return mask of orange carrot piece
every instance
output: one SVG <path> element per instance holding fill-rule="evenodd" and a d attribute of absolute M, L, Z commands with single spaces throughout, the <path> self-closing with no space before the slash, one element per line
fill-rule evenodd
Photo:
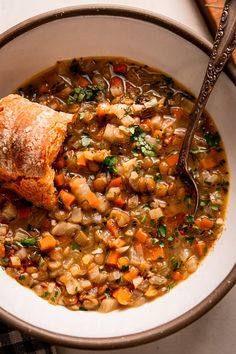
<path fill-rule="evenodd" d="M 149 235 L 145 232 L 144 232 L 142 228 L 139 228 L 136 233 L 135 236 L 135 237 L 139 242 L 144 243 L 145 243 L 145 242 L 149 237 Z"/>
<path fill-rule="evenodd" d="M 153 137 L 158 138 L 156 137 L 161 138 L 163 134 L 162 130 L 156 129 L 155 129 L 152 135 Z"/>
<path fill-rule="evenodd" d="M 177 153 L 175 153 L 171 155 L 166 159 L 166 163 L 170 166 L 168 167 L 174 167 L 177 163 L 179 158 L 179 154 Z"/>
<path fill-rule="evenodd" d="M 66 207 L 70 207 L 73 203 L 75 200 L 76 199 L 74 195 L 64 190 L 61 190 L 58 197 L 59 197 L 59 198 Z"/>
<path fill-rule="evenodd" d="M 159 247 L 155 247 L 148 249 L 145 250 L 145 255 L 146 259 L 153 261 L 155 261 L 160 258 L 165 258 L 165 256 L 164 249 L 165 248 L 157 246 Z"/>
<path fill-rule="evenodd" d="M 123 276 L 126 281 L 128 282 L 132 282 L 133 278 L 134 280 L 138 275 L 139 274 L 139 270 L 137 268 L 133 267 L 129 270 L 130 271 L 125 272 Z"/>
<path fill-rule="evenodd" d="M 178 281 L 183 280 L 183 275 L 178 271 L 174 271 L 172 274 L 172 276 L 173 280 Z"/>
<path fill-rule="evenodd" d="M 55 248 L 55 247 L 57 243 L 56 239 L 50 234 L 48 233 L 46 236 L 39 241 L 39 247 L 41 251 L 47 251 L 52 249 Z"/>
<path fill-rule="evenodd" d="M 206 157 L 200 161 L 201 167 L 205 169 L 210 170 L 217 166 L 217 162 L 216 159 L 211 156 L 208 156 Z"/>
<path fill-rule="evenodd" d="M 120 208 L 124 207 L 124 206 L 126 203 L 126 199 L 124 199 L 120 194 L 114 201 L 113 203 L 118 207 Z"/>
<path fill-rule="evenodd" d="M 182 107 L 171 107 L 171 115 L 178 120 L 178 119 L 182 118 L 184 111 Z"/>
<path fill-rule="evenodd" d="M 77 165 L 82 166 L 84 166 L 85 168 L 87 160 L 86 159 L 83 153 L 79 153 L 81 154 L 77 157 L 77 163 L 76 161 Z"/>
<path fill-rule="evenodd" d="M 117 178 L 112 179 L 108 186 L 108 189 L 114 187 L 122 187 L 123 184 L 122 179 L 121 177 L 117 177 Z"/>
<path fill-rule="evenodd" d="M 96 110 L 96 115 L 99 117 L 103 117 L 109 113 L 110 108 L 110 104 L 107 102 L 102 102 L 98 104 Z"/>
<path fill-rule="evenodd" d="M 83 88 L 88 86 L 90 82 L 85 78 L 81 76 L 81 78 L 80 76 L 77 80 L 77 85 Z"/>
<path fill-rule="evenodd" d="M 119 258 L 118 261 L 118 266 L 120 269 L 124 266 L 128 266 L 129 264 L 129 258 L 124 256 L 123 256 Z"/>
<path fill-rule="evenodd" d="M 1 242 L 0 245 L 0 257 L 5 257 L 5 247 Z"/>
<path fill-rule="evenodd" d="M 213 227 L 214 223 L 215 222 L 211 220 L 207 217 L 205 216 L 201 218 L 200 218 L 195 221 L 195 223 L 199 228 L 201 230 L 209 229 Z"/>
<path fill-rule="evenodd" d="M 27 208 L 18 209 L 17 214 L 20 219 L 28 219 L 32 213 L 32 207 L 25 207 Z"/>
<path fill-rule="evenodd" d="M 121 288 L 116 289 L 112 294 L 115 299 L 122 305 L 128 305 L 131 300 L 131 298 L 132 294 L 128 288 L 124 287 L 119 287 Z"/>
<path fill-rule="evenodd" d="M 117 237 L 119 232 L 119 228 L 118 227 L 115 223 L 114 220 L 110 219 L 108 219 L 107 222 L 106 227 L 107 225 L 107 228 L 111 233 L 113 236 Z"/>
<path fill-rule="evenodd" d="M 117 266 L 118 259 L 120 255 L 119 252 L 118 252 L 114 250 L 111 250 L 106 259 L 106 264 L 113 266 Z"/>
<path fill-rule="evenodd" d="M 205 254 L 206 246 L 206 242 L 204 241 L 198 241 L 195 246 L 195 249 L 199 257 L 203 257 Z"/>
<path fill-rule="evenodd" d="M 64 186 L 63 185 L 65 182 L 65 176 L 62 172 L 61 174 L 56 175 L 54 179 L 55 185 L 58 187 Z"/>
<path fill-rule="evenodd" d="M 96 195 L 95 193 L 91 192 L 89 193 L 88 194 L 86 198 L 91 208 L 97 208 L 99 205 L 99 200 Z"/>

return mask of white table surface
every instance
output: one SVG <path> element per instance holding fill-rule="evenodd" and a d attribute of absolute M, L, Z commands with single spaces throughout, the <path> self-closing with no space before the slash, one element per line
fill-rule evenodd
<path fill-rule="evenodd" d="M 110 351 L 114 354 L 146 354 L 232 354 L 236 353 L 236 287 L 233 288 L 227 296 L 207 314 L 191 325 L 175 334 L 163 339 L 150 344 L 134 348 Z M 57 8 L 81 4 L 96 3 L 123 4 L 151 10 L 174 19 L 180 22 L 198 34 L 208 39 L 211 38 L 196 6 L 193 0 L 125 0 L 121 1 L 109 0 L 88 0 L 86 1 L 76 0 L 0 0 L 0 33 L 6 30 L 12 26 L 34 15 Z M 58 354 L 80 354 L 97 353 L 94 351 L 76 350 L 67 348 L 57 347 Z M 99 352 L 106 354 L 109 352 L 101 351 Z"/>

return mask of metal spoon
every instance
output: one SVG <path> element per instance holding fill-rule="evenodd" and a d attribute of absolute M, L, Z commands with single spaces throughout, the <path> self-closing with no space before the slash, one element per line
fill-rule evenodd
<path fill-rule="evenodd" d="M 177 170 L 181 178 L 191 186 L 195 195 L 195 201 L 192 215 L 195 217 L 199 206 L 199 193 L 197 185 L 194 178 L 188 168 L 188 161 L 191 145 L 195 130 L 206 104 L 218 78 L 231 54 L 236 47 L 236 0 L 226 0 L 223 10 L 220 22 L 213 45 L 213 49 L 211 54 L 206 72 L 201 89 L 192 114 L 183 142 L 180 152 Z"/>

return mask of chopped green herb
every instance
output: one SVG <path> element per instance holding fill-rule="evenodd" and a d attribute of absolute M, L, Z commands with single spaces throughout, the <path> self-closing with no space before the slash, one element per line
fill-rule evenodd
<path fill-rule="evenodd" d="M 159 245 L 162 249 L 165 245 L 164 242 L 160 242 Z"/>
<path fill-rule="evenodd" d="M 69 96 L 67 100 L 67 104 L 79 103 L 83 101 L 90 101 L 95 100 L 99 92 L 103 90 L 102 88 L 96 85 L 97 86 L 89 86 L 85 88 L 80 87 L 76 87 Z"/>
<path fill-rule="evenodd" d="M 159 239 L 155 238 L 152 238 L 151 240 L 153 245 L 155 245 L 159 244 Z"/>
<path fill-rule="evenodd" d="M 129 105 L 125 110 L 125 115 L 127 115 L 131 114 L 132 110 L 131 112 L 131 108 Z"/>
<path fill-rule="evenodd" d="M 140 129 L 140 126 L 136 125 L 135 125 L 130 127 L 129 126 L 129 130 L 131 134 L 131 139 L 133 140 L 137 140 L 138 137 L 140 137 L 140 135 L 144 133 L 141 127 Z"/>
<path fill-rule="evenodd" d="M 107 168 L 107 170 L 111 173 L 113 173 L 117 171 L 116 164 L 117 166 L 118 159 L 117 157 L 113 155 L 110 155 L 106 157 L 105 158 L 103 162 L 103 166 Z"/>
<path fill-rule="evenodd" d="M 148 143 L 145 139 L 145 138 L 147 135 L 139 126 L 135 125 L 129 128 L 131 135 L 131 140 L 136 141 L 136 145 L 132 151 L 132 154 L 133 152 L 134 156 L 137 156 L 140 151 L 141 151 L 144 156 L 148 156 L 152 157 L 156 156 L 156 146 L 153 144 Z"/>
<path fill-rule="evenodd" d="M 169 291 L 174 288 L 177 284 L 176 282 L 173 282 L 167 285 L 167 291 Z"/>
<path fill-rule="evenodd" d="M 19 278 L 20 281 L 22 281 L 26 279 L 26 276 L 24 275 L 20 275 Z"/>
<path fill-rule="evenodd" d="M 185 238 L 186 242 L 188 242 L 191 246 L 192 242 L 193 244 L 194 238 L 193 236 L 189 236 Z"/>
<path fill-rule="evenodd" d="M 170 242 L 172 242 L 174 239 L 174 237 L 172 236 L 170 236 L 166 239 Z"/>
<path fill-rule="evenodd" d="M 111 290 L 108 288 L 107 288 L 104 293 L 104 295 L 107 297 L 105 298 L 110 298 L 111 296 Z"/>
<path fill-rule="evenodd" d="M 129 266 L 127 265 L 123 265 L 121 268 L 122 272 L 125 272 L 129 270 Z"/>
<path fill-rule="evenodd" d="M 193 224 L 194 222 L 194 216 L 190 215 L 187 215 L 186 220 L 188 224 Z"/>
<path fill-rule="evenodd" d="M 21 239 L 20 244 L 25 247 L 35 246 L 37 242 L 36 238 L 26 238 L 22 240 Z"/>
<path fill-rule="evenodd" d="M 82 120 L 85 118 L 85 114 L 86 113 L 82 112 L 80 113 L 79 114 L 79 119 Z"/>
<path fill-rule="evenodd" d="M 80 250 L 80 246 L 75 242 L 72 242 L 74 243 L 70 243 L 72 244 L 70 245 L 72 250 Z"/>
<path fill-rule="evenodd" d="M 219 210 L 219 206 L 217 205 L 211 205 L 211 209 L 215 211 L 218 211 Z"/>
<path fill-rule="evenodd" d="M 79 310 L 82 311 L 86 311 L 88 310 L 83 307 L 80 307 Z"/>
<path fill-rule="evenodd" d="M 166 237 L 167 233 L 167 230 L 166 225 L 162 224 L 161 223 L 158 227 L 158 234 L 162 237 Z"/>
<path fill-rule="evenodd" d="M 218 132 L 213 133 L 209 132 L 207 132 L 204 136 L 208 145 L 209 148 L 214 148 L 218 146 L 220 142 L 220 136 Z"/>
<path fill-rule="evenodd" d="M 49 294 L 49 293 L 50 292 L 46 291 L 40 296 L 43 298 L 47 298 Z"/>
<path fill-rule="evenodd" d="M 91 141 L 91 140 L 88 134 L 84 134 L 82 135 L 81 136 L 81 145 L 84 147 L 88 147 L 90 145 Z"/>
<path fill-rule="evenodd" d="M 182 263 L 182 261 L 178 260 L 173 256 L 171 258 L 171 262 L 172 270 L 175 271 L 181 267 Z"/>

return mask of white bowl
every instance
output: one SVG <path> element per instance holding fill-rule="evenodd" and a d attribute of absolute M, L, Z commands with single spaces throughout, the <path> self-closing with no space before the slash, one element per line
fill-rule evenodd
<path fill-rule="evenodd" d="M 228 156 L 231 175 L 230 194 L 225 229 L 222 236 L 194 274 L 164 296 L 140 307 L 104 314 L 96 312 L 72 312 L 60 306 L 52 306 L 29 290 L 21 286 L 7 275 L 2 269 L 0 273 L 0 313 L 2 319 L 19 328 L 45 340 L 68 346 L 99 349 L 125 347 L 139 344 L 163 337 L 189 324 L 208 310 L 226 294 L 236 281 L 236 239 L 235 235 L 236 223 L 235 211 L 236 185 L 236 141 L 235 137 L 236 125 L 236 87 L 226 74 L 222 74 L 209 102 L 207 108 L 214 119 L 223 139 Z M 8 94 L 24 81 L 36 73 L 54 64 L 57 60 L 76 57 L 97 56 L 112 56 L 127 57 L 160 69 L 172 76 L 197 95 L 208 60 L 210 45 L 168 19 L 142 11 L 125 7 L 103 6 L 82 6 L 75 8 L 70 8 L 47 13 L 28 20 L 4 33 L 0 38 L 0 97 Z"/>

